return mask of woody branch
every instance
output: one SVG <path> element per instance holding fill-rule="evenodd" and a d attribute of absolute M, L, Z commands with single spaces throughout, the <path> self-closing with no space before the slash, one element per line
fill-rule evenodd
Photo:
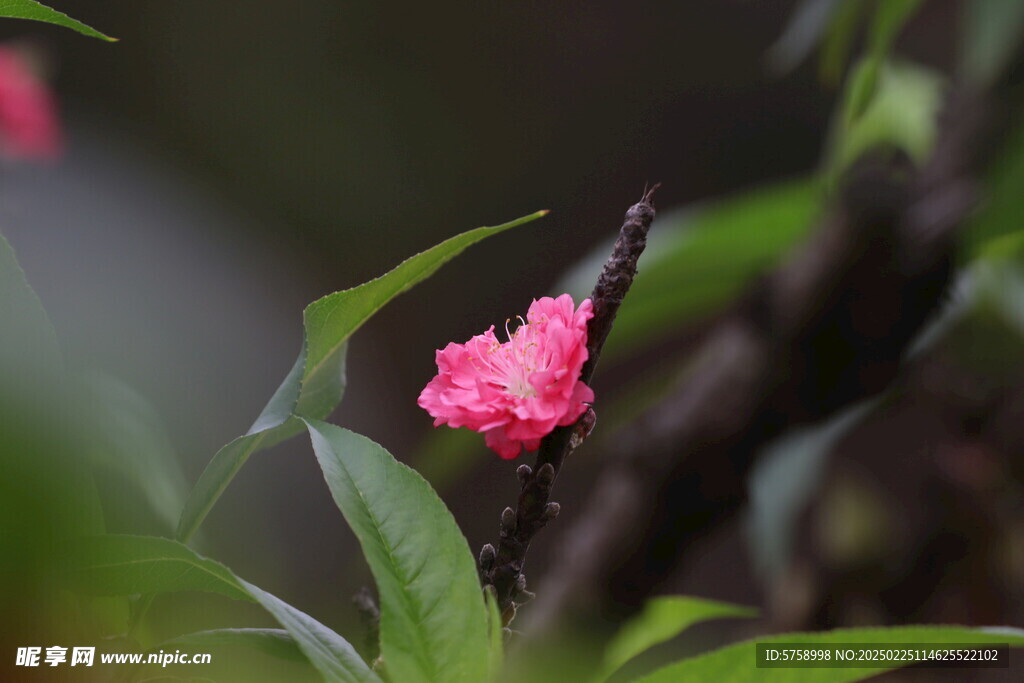
<path fill-rule="evenodd" d="M 593 410 L 589 408 L 574 424 L 556 428 L 541 441 L 534 468 L 523 464 L 517 471 L 521 487 L 515 510 L 506 507 L 501 516 L 500 536 L 497 548 L 490 544 L 483 546 L 479 560 L 482 583 L 494 591 L 505 624 L 511 623 L 516 607 L 533 596 L 527 590 L 522 570 L 532 538 L 560 511 L 559 504 L 549 501 L 551 489 L 565 459 L 589 433 L 596 420 Z M 581 371 L 580 381 L 589 383 L 618 310 L 635 276 L 637 261 L 646 246 L 647 233 L 655 215 L 652 197 L 658 185 L 645 192 L 641 201 L 629 208 L 610 257 L 606 263 L 591 295 L 594 314 L 587 326 L 587 344 L 588 358 Z"/>

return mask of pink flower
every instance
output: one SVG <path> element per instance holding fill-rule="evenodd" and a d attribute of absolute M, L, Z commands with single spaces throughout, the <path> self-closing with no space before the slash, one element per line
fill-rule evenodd
<path fill-rule="evenodd" d="M 5 156 L 28 159 L 49 159 L 58 155 L 61 148 L 61 135 L 54 102 L 49 89 L 33 72 L 27 60 L 16 49 L 0 46 L 0 150 Z"/>
<path fill-rule="evenodd" d="M 548 297 L 534 300 L 524 321 L 510 334 L 506 321 L 507 342 L 502 343 L 494 334 L 494 326 L 463 344 L 450 343 L 436 354 L 438 373 L 421 392 L 417 403 L 435 418 L 434 426 L 466 427 L 485 434 L 485 443 L 504 459 L 514 459 L 525 448 L 532 451 L 539 447 L 540 440 L 556 427 L 569 425 L 576 421 L 594 398 L 593 391 L 579 379 L 582 367 L 588 357 L 586 323 L 593 316 L 592 302 L 586 298 L 575 311 L 571 295 L 564 294 L 555 299 Z"/>

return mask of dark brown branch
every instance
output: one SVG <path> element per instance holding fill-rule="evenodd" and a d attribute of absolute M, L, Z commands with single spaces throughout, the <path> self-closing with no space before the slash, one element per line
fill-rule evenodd
<path fill-rule="evenodd" d="M 551 488 L 566 457 L 590 433 L 596 418 L 592 409 L 588 409 L 574 425 L 559 427 L 541 441 L 534 468 L 522 464 L 517 471 L 521 486 L 516 509 L 506 508 L 501 515 L 500 536 L 497 548 L 487 543 L 481 551 L 479 564 L 483 585 L 493 585 L 506 626 L 514 618 L 516 606 L 533 596 L 527 592 L 522 570 L 532 538 L 561 510 L 558 504 L 549 501 Z M 617 312 L 635 276 L 637 260 L 645 248 L 648 231 L 655 215 L 652 197 L 658 185 L 645 192 L 640 202 L 629 208 L 612 253 L 604 268 L 590 297 L 594 307 L 594 316 L 588 323 L 588 359 L 581 370 L 581 381 L 590 382 L 604 343 L 611 329 Z"/>
<path fill-rule="evenodd" d="M 627 212 L 613 251 L 600 276 L 590 297 L 594 307 L 594 316 L 588 325 L 588 359 L 582 368 L 581 381 L 589 383 L 599 360 L 601 351 L 614 322 L 618 309 L 630 287 L 637 271 L 637 262 L 646 245 L 648 231 L 656 213 L 651 199 L 661 184 L 656 184 L 646 192 L 640 202 L 632 206 Z"/>
<path fill-rule="evenodd" d="M 820 419 L 853 402 L 882 390 L 896 375 L 907 346 L 941 304 L 952 272 L 953 235 L 972 207 L 975 195 L 970 166 L 976 158 L 980 100 L 961 92 L 948 102 L 939 130 L 938 144 L 927 166 L 914 171 L 903 158 L 890 156 L 865 159 L 848 174 L 839 197 L 808 244 L 750 292 L 746 300 L 718 324 L 673 392 L 606 447 L 615 457 L 597 482 L 578 524 L 566 531 L 554 571 L 541 588 L 546 599 L 531 614 L 531 631 L 549 626 L 570 606 L 598 603 L 622 616 L 637 608 L 678 564 L 689 545 L 740 508 L 745 500 L 746 475 L 761 447 L 792 425 Z"/>

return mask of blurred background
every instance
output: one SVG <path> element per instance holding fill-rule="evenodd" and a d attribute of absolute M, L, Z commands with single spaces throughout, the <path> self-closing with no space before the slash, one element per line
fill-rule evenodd
<path fill-rule="evenodd" d="M 496 538 L 499 513 L 517 496 L 516 464 L 498 460 L 476 435 L 436 433 L 415 398 L 434 373 L 433 351 L 525 311 L 533 297 L 590 288 L 626 210 L 652 182 L 661 182 L 651 244 L 596 379 L 598 430 L 566 465 L 555 493 L 564 513 L 535 543 L 526 572 L 538 601 L 521 611 L 524 631 L 618 623 L 651 594 L 681 592 L 762 607 L 758 622 L 708 626 L 653 659 L 769 630 L 915 622 L 1024 623 L 1024 525 L 1020 365 L 1024 282 L 1016 268 L 1021 209 L 1020 62 L 1013 35 L 994 69 L 969 84 L 982 121 L 953 153 L 955 172 L 913 179 L 895 207 L 886 193 L 896 178 L 920 172 L 951 129 L 927 130 L 943 101 L 965 82 L 966 47 L 999 42 L 986 32 L 1020 21 L 1014 2 L 989 2 L 981 19 L 961 0 L 927 0 L 899 33 L 891 52 L 907 69 L 879 76 L 893 138 L 881 187 L 875 174 L 845 182 L 847 148 L 836 133 L 850 65 L 872 44 L 846 2 L 715 0 L 668 3 L 406 2 L 94 3 L 64 0 L 58 8 L 121 40 L 111 46 L 44 24 L 4 21 L 0 37 L 30 57 L 56 90 L 64 133 L 63 155 L 47 163 L 7 161 L 0 168 L 0 225 L 51 319 L 68 367 L 79 373 L 107 439 L 92 447 L 109 531 L 169 535 L 183 496 L 218 448 L 246 430 L 290 367 L 302 339 L 301 310 L 312 300 L 379 275 L 406 257 L 466 229 L 550 208 L 551 215 L 477 246 L 376 316 L 350 344 L 348 393 L 331 421 L 365 434 L 423 473 L 439 489 L 475 549 Z M 195 547 L 345 634 L 358 630 L 351 594 L 373 581 L 301 437 L 254 456 L 210 516 Z M 249 607 L 201 595 L 160 597 L 152 608 L 153 640 L 196 629 L 271 622 Z M 833 234 L 858 236 L 850 250 L 834 246 Z M 608 489 L 626 471 L 632 490 Z M 977 203 L 956 204 L 964 185 Z M 602 506 L 620 516 L 593 521 Z"/>

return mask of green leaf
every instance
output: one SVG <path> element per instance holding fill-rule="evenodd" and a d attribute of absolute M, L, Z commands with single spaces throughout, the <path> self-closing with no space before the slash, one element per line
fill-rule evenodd
<path fill-rule="evenodd" d="M 548 213 L 541 211 L 500 226 L 479 228 L 460 234 L 408 259 L 381 277 L 353 288 L 326 296 L 310 304 L 304 312 L 305 335 L 302 350 L 292 368 L 263 411 L 246 434 L 227 444 L 214 456 L 190 494 L 180 519 L 176 537 L 185 543 L 192 537 L 227 486 L 252 454 L 299 433 L 303 427 L 295 417 L 325 419 L 341 400 L 345 386 L 345 356 L 347 341 L 356 330 L 392 299 L 427 278 L 469 246 L 487 237 L 534 220 Z"/>
<path fill-rule="evenodd" d="M 478 228 L 449 239 L 428 250 L 408 259 L 386 274 L 354 288 L 328 295 L 310 304 L 304 312 L 304 319 L 308 352 L 303 383 L 307 383 L 320 372 L 324 363 L 357 329 L 393 298 L 426 279 L 467 247 L 485 238 L 536 219 L 548 213 L 541 211 L 500 226 Z"/>
<path fill-rule="evenodd" d="M 343 395 L 346 383 L 345 364 L 347 345 L 343 344 L 325 361 L 320 373 L 307 384 L 303 385 L 302 374 L 306 361 L 305 341 L 303 348 L 288 374 L 246 434 L 237 438 L 220 449 L 204 470 L 188 497 L 179 520 L 176 539 L 186 542 L 192 537 L 227 486 L 253 453 L 272 446 L 301 432 L 303 424 L 293 416 L 299 409 L 300 399 L 306 416 L 323 419 L 335 408 Z"/>
<path fill-rule="evenodd" d="M 329 424 L 307 420 L 315 453 L 334 499 L 358 539 L 377 584 L 381 605 L 381 653 L 393 680 L 409 683 L 432 682 L 448 683 L 484 681 L 488 675 L 490 642 L 487 611 L 481 592 L 475 563 L 465 540 L 449 511 L 422 477 L 393 458 L 385 449 L 363 436 Z"/>
<path fill-rule="evenodd" d="M 282 441 L 291 430 L 289 423 L 286 421 L 270 429 L 238 437 L 220 449 L 205 469 L 189 494 L 179 520 L 176 535 L 176 539 L 186 542 L 191 539 L 207 515 L 229 484 L 251 455 L 273 441 Z"/>
<path fill-rule="evenodd" d="M 306 614 L 255 586 L 239 579 L 244 588 L 257 601 L 290 633 L 298 646 L 326 681 L 344 683 L 382 683 L 379 677 L 369 668 L 356 651 L 344 638 Z"/>
<path fill-rule="evenodd" d="M 34 20 L 59 25 L 71 29 L 87 36 L 111 42 L 118 40 L 108 36 L 62 13 L 33 0 L 0 0 L 0 17 Z"/>
<path fill-rule="evenodd" d="M 833 630 L 828 632 L 786 634 L 767 636 L 725 647 L 709 653 L 677 662 L 639 679 L 634 683 L 676 683 L 680 681 L 718 681 L 770 683 L 842 683 L 861 680 L 878 675 L 883 670 L 900 668 L 906 663 L 894 662 L 889 666 L 874 668 L 759 668 L 755 666 L 757 643 L 795 643 L 812 647 L 816 645 L 850 643 L 883 643 L 895 645 L 902 643 L 972 643 L 987 644 L 1008 643 L 1013 646 L 1024 646 L 1024 631 L 1013 629 L 991 630 L 958 626 L 900 626 Z"/>
<path fill-rule="evenodd" d="M 663 340 L 688 322 L 715 312 L 730 301 L 754 279 L 775 265 L 783 254 L 808 232 L 820 206 L 820 193 L 817 184 L 807 179 L 769 185 L 693 208 L 660 215 L 651 232 L 648 247 L 638 266 L 638 273 L 602 353 L 602 360 L 607 361 Z M 561 281 L 558 292 L 571 292 L 577 301 L 589 294 L 610 249 L 601 245 Z"/>
<path fill-rule="evenodd" d="M 74 590 L 88 595 L 111 596 L 183 591 L 215 592 L 234 599 L 252 600 L 229 569 L 217 562 L 200 556 L 185 546 L 166 538 L 125 535 L 103 535 L 76 539 L 71 545 L 66 573 Z"/>
<path fill-rule="evenodd" d="M 828 172 L 834 178 L 868 150 L 883 146 L 892 146 L 903 150 L 919 164 L 925 160 L 932 149 L 937 129 L 937 119 L 946 85 L 941 76 L 931 69 L 905 63 L 882 63 L 877 73 L 868 71 L 876 65 L 871 60 L 860 63 L 851 77 L 853 81 L 843 119 L 839 124 L 829 149 Z M 870 89 L 870 95 L 864 94 Z"/>
<path fill-rule="evenodd" d="M 220 593 L 232 598 L 258 602 L 286 629 L 297 646 L 327 681 L 345 683 L 382 683 L 346 640 L 311 617 L 255 586 L 237 577 L 225 566 L 197 554 L 185 545 L 169 539 L 141 536 L 110 535 L 81 538 L 72 544 L 65 573 L 73 589 L 89 595 L 123 595 L 190 590 Z"/>
<path fill-rule="evenodd" d="M 649 600 L 640 614 L 629 621 L 617 632 L 605 650 L 602 672 L 595 680 L 604 681 L 627 662 L 654 646 L 672 639 L 693 625 L 706 621 L 718 619 L 757 616 L 757 611 L 751 608 L 700 598 L 684 596 L 662 596 Z"/>

